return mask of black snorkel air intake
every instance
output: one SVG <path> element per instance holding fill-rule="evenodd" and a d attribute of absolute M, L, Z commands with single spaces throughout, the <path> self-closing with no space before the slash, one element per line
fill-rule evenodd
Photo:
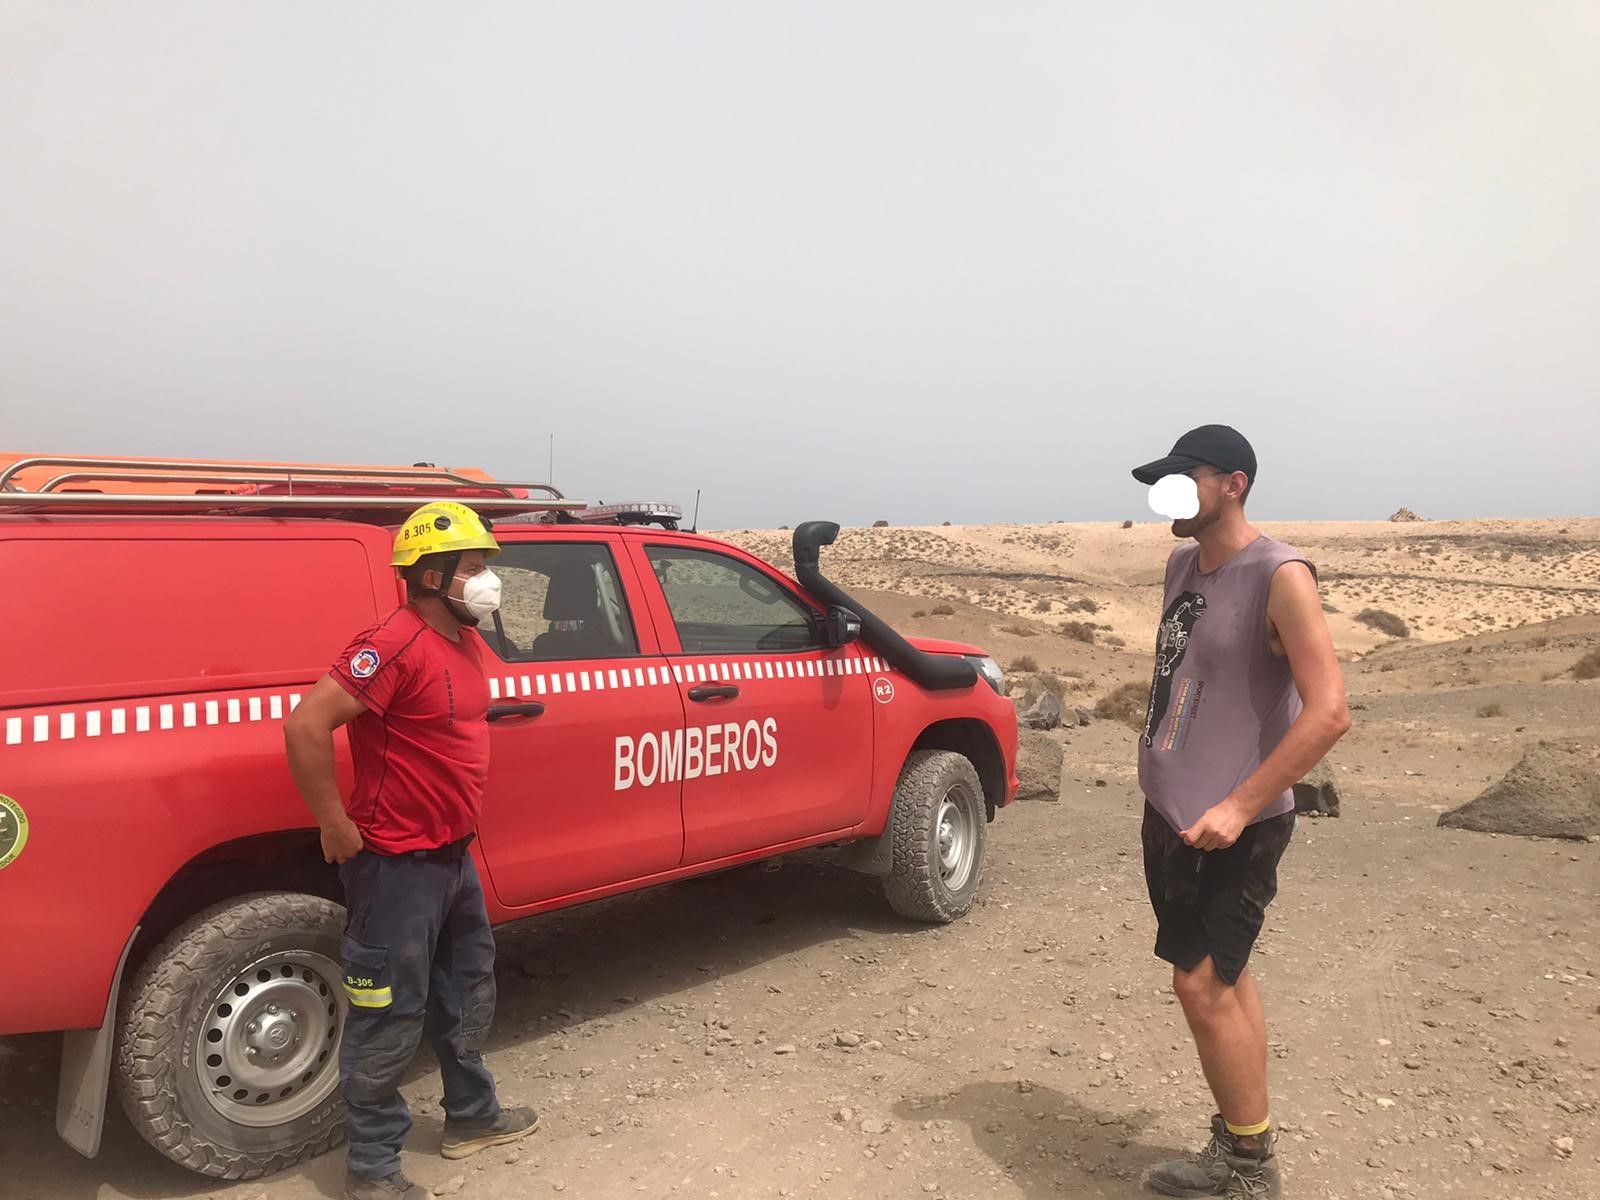
<path fill-rule="evenodd" d="M 980 677 L 972 663 L 959 656 L 929 654 L 914 647 L 882 620 L 866 610 L 841 589 L 823 576 L 820 570 L 820 547 L 833 544 L 841 529 L 836 522 L 812 521 L 797 525 L 793 535 L 793 554 L 797 579 L 809 593 L 829 604 L 848 608 L 859 616 L 863 639 L 892 665 L 927 690 L 950 690 L 974 686 Z"/>

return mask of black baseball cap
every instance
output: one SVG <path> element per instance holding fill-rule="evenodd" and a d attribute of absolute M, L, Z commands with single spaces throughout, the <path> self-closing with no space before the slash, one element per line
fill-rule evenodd
<path fill-rule="evenodd" d="M 1210 466 L 1227 473 L 1244 472 L 1251 483 L 1256 480 L 1257 462 L 1253 448 L 1244 436 L 1230 426 L 1211 424 L 1191 430 L 1180 437 L 1167 456 L 1134 469 L 1132 473 L 1136 481 L 1152 485 L 1164 476 L 1186 472 L 1198 466 Z"/>

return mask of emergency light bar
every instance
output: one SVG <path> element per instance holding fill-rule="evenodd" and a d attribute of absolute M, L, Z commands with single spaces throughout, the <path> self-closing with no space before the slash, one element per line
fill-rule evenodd
<path fill-rule="evenodd" d="M 680 505 L 664 502 L 631 502 L 588 506 L 574 514 L 578 521 L 586 523 L 646 524 L 670 521 L 674 526 L 683 519 L 683 511 Z"/>
<path fill-rule="evenodd" d="M 497 518 L 497 524 L 526 523 L 560 524 L 569 523 L 622 525 L 637 525 L 656 524 L 668 530 L 678 530 L 684 515 L 681 506 L 667 502 L 630 502 L 613 504 L 589 505 L 580 504 L 566 509 L 550 506 Z"/>

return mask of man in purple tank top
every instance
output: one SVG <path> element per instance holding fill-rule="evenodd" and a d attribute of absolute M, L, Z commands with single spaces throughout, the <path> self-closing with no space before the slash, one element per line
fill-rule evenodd
<path fill-rule="evenodd" d="M 1173 965 L 1173 981 L 1217 1107 L 1209 1145 L 1193 1158 L 1158 1164 L 1146 1179 L 1156 1191 L 1173 1196 L 1277 1197 L 1282 1193 L 1268 1106 L 1265 1011 L 1247 960 L 1277 886 L 1277 866 L 1294 830 L 1293 787 L 1351 726 L 1343 681 L 1318 594 L 1315 570 L 1297 551 L 1258 532 L 1247 522 L 1243 506 L 1256 478 L 1256 457 L 1247 439 L 1228 426 L 1207 425 L 1183 435 L 1167 456 L 1134 470 L 1134 478 L 1152 486 L 1151 505 L 1173 519 L 1172 533 L 1186 542 L 1169 557 L 1149 706 L 1139 742 L 1139 773 L 1145 804 L 1142 835 L 1146 881 L 1157 919 L 1156 954 Z"/>

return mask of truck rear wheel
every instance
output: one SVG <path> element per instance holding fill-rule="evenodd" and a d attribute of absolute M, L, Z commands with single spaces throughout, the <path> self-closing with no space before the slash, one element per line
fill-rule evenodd
<path fill-rule="evenodd" d="M 966 757 L 952 751 L 924 750 L 911 753 L 897 783 L 891 809 L 892 865 L 884 884 L 888 900 L 898 914 L 924 922 L 947 923 L 965 915 L 974 904 L 982 871 L 987 833 L 986 807 L 981 782 L 974 766 Z"/>
<path fill-rule="evenodd" d="M 335 1146 L 343 1137 L 343 1109 L 339 1093 L 338 1048 L 346 1013 L 339 956 L 345 910 L 329 900 L 304 894 L 264 893 L 233 899 L 206 909 L 173 932 L 144 962 L 122 994 L 116 1086 L 128 1118 L 144 1138 L 173 1161 L 213 1178 L 247 1179 L 286 1169 Z"/>

